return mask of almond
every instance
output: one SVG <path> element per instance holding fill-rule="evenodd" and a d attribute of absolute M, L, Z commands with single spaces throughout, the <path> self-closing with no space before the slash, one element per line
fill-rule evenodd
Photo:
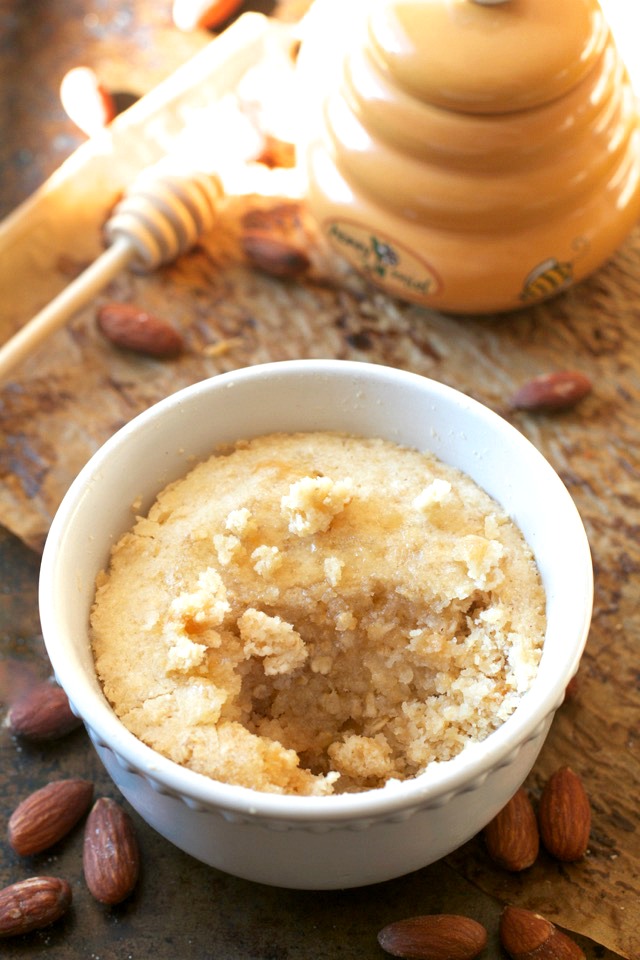
<path fill-rule="evenodd" d="M 26 739 L 43 741 L 57 739 L 67 734 L 81 725 L 83 721 L 73 713 L 67 696 L 63 689 L 56 684 L 45 680 L 28 690 L 10 707 L 7 716 L 7 725 L 12 734 Z"/>
<path fill-rule="evenodd" d="M 293 200 L 277 200 L 269 204 L 252 206 L 242 214 L 241 223 L 242 231 L 250 234 L 254 232 L 261 234 L 277 234 L 286 235 L 288 232 L 298 230 L 302 227 L 303 211 L 301 202 Z"/>
<path fill-rule="evenodd" d="M 216 29 L 229 20 L 242 4 L 242 0 L 174 0 L 172 7 L 172 18 L 175 25 L 181 30 L 187 32 L 202 28 Z"/>
<path fill-rule="evenodd" d="M 294 144 L 267 133 L 264 137 L 264 145 L 260 155 L 256 157 L 256 161 L 270 168 L 291 168 L 295 167 L 296 161 L 296 149 Z"/>
<path fill-rule="evenodd" d="M 132 821 L 126 811 L 113 799 L 101 798 L 96 801 L 85 826 L 83 854 L 83 866 L 86 884 L 94 898 L 100 902 L 110 905 L 120 903 L 131 894 L 138 880 L 140 865 L 139 849 Z"/>
<path fill-rule="evenodd" d="M 506 805 L 484 829 L 484 838 L 488 853 L 494 862 L 505 869 L 515 873 L 531 866 L 536 860 L 539 850 L 539 833 L 537 820 L 532 804 L 524 788 L 520 788 Z"/>
<path fill-rule="evenodd" d="M 574 701 L 578 698 L 581 682 L 578 674 L 575 674 L 568 683 L 565 689 L 563 703 L 570 703 Z"/>
<path fill-rule="evenodd" d="M 85 66 L 78 66 L 71 69 L 64 75 L 60 87 L 60 101 L 68 116 L 87 136 L 91 136 L 103 129 L 113 120 L 117 112 L 116 106 L 110 93 L 101 83 L 92 69 Z"/>
<path fill-rule="evenodd" d="M 382 929 L 378 935 L 378 942 L 385 951 L 395 956 L 417 960 L 472 960 L 483 950 L 487 943 L 487 931 L 481 924 L 470 918 L 464 916 L 451 914 L 434 914 L 413 917 L 391 923 Z"/>
<path fill-rule="evenodd" d="M 582 858 L 587 850 L 591 824 L 591 811 L 589 799 L 580 777 L 569 766 L 564 766 L 555 772 L 547 782 L 541 796 L 538 811 L 538 816 L 541 839 L 548 852 L 557 859 L 564 862 L 570 862 Z"/>
<path fill-rule="evenodd" d="M 242 239 L 242 246 L 246 257 L 251 266 L 271 275 L 281 278 L 291 278 L 301 275 L 309 269 L 310 263 L 308 255 L 299 246 L 284 239 L 272 235 L 266 232 L 245 232 Z"/>
<path fill-rule="evenodd" d="M 62 879 L 46 876 L 36 876 L 15 883 L 0 890 L 0 937 L 4 938 L 21 935 L 46 927 L 60 918 L 68 911 L 72 900 L 72 892 L 69 883 Z"/>
<path fill-rule="evenodd" d="M 592 384 L 589 378 L 581 372 L 572 370 L 561 370 L 535 377 L 522 385 L 511 398 L 510 404 L 513 408 L 533 411 L 540 410 L 558 410 L 573 406 L 591 391 Z"/>
<path fill-rule="evenodd" d="M 78 779 L 65 779 L 51 782 L 33 793 L 21 802 L 10 817 L 8 825 L 8 840 L 15 852 L 23 856 L 30 856 L 47 849 L 64 837 L 75 825 L 89 808 L 93 794 L 93 783 Z"/>
<path fill-rule="evenodd" d="M 169 323 L 163 319 L 131 304 L 116 302 L 111 302 L 100 307 L 96 317 L 98 328 L 109 341 L 118 347 L 157 358 L 170 358 L 179 355 L 183 349 L 183 341 L 179 332 Z"/>
<path fill-rule="evenodd" d="M 504 909 L 501 917 L 499 931 L 501 945 L 513 960 L 585 960 L 585 955 L 578 945 L 552 923 L 538 914 L 521 908 L 509 906 Z"/>

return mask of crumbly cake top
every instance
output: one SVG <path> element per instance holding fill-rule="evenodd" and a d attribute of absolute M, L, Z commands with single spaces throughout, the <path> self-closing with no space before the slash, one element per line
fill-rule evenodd
<path fill-rule="evenodd" d="M 161 493 L 151 509 L 114 547 L 108 570 L 99 575 L 92 617 L 92 640 L 97 672 L 110 702 L 126 726 L 142 740 L 175 761 L 213 778 L 259 790 L 302 795 L 364 790 L 420 774 L 431 762 L 451 759 L 469 743 L 484 739 L 511 714 L 535 677 L 545 631 L 545 595 L 532 554 L 515 524 L 470 478 L 426 454 L 385 441 L 324 433 L 261 436 L 210 458 Z"/>

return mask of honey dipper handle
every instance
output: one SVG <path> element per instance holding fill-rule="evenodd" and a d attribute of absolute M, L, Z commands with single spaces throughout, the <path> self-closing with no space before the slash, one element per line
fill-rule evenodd
<path fill-rule="evenodd" d="M 72 315 L 84 306 L 112 279 L 131 261 L 136 252 L 129 240 L 125 237 L 119 237 L 79 276 L 64 289 L 37 314 L 13 335 L 0 349 L 0 380 L 4 380 L 8 374 L 28 356 L 44 340 L 54 332 L 64 326 Z"/>
<path fill-rule="evenodd" d="M 222 187 L 217 177 L 199 172 L 176 174 L 170 162 L 161 161 L 139 176 L 117 206 L 105 227 L 105 236 L 110 245 L 88 268 L 0 348 L 0 381 L 47 337 L 60 328 L 98 293 L 127 265 L 146 273 L 184 253 L 194 245 L 200 236 L 212 227 Z"/>

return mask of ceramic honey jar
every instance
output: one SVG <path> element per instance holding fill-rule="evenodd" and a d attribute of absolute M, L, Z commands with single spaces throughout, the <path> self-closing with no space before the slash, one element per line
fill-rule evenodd
<path fill-rule="evenodd" d="M 591 273 L 613 253 L 640 217 L 640 118 L 637 100 L 598 0 L 364 0 L 353 0 L 349 18 L 344 4 L 327 2 L 301 47 L 301 89 L 310 91 L 312 80 L 322 77 L 320 93 L 306 95 L 301 151 L 307 168 L 309 206 L 333 247 L 358 271 L 393 296 L 448 312 L 468 314 L 514 310 L 550 297 Z M 343 48 L 336 71 L 327 70 L 327 42 Z"/>

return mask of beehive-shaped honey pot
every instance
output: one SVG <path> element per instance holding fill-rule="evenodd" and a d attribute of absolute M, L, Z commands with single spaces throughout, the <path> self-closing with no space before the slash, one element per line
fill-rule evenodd
<path fill-rule="evenodd" d="M 315 121 L 310 98 L 304 147 L 310 207 L 332 245 L 351 265 L 393 296 L 455 313 L 489 313 L 519 308 L 554 295 L 592 272 L 615 251 L 640 216 L 640 124 L 637 100 L 599 4 L 591 0 L 365 0 L 333 83 L 326 79 Z M 311 38 L 300 54 L 303 82 L 322 76 Z M 333 37 L 340 38 L 339 4 L 331 9 Z M 331 33 L 316 45 L 327 60 Z"/>

